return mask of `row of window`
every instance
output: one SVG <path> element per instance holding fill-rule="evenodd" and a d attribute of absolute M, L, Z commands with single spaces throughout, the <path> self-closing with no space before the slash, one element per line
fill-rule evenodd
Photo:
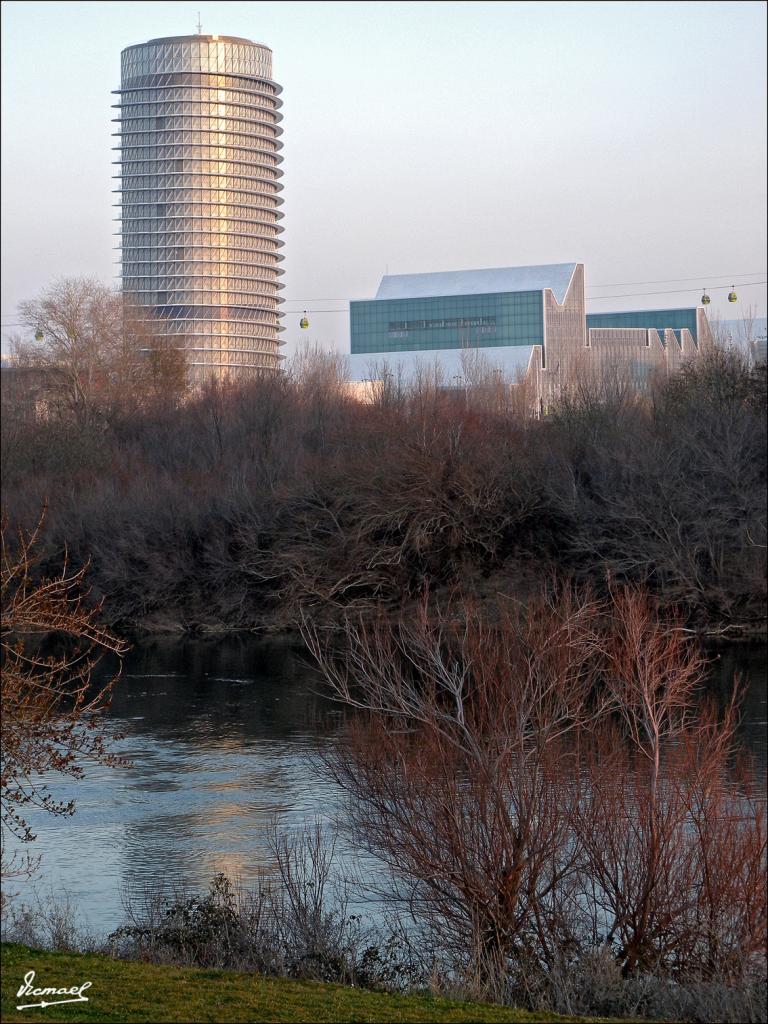
<path fill-rule="evenodd" d="M 192 283 L 197 280 L 205 281 L 212 279 L 222 282 L 222 286 L 229 287 L 231 281 L 259 281 L 277 288 L 283 287 L 278 278 L 283 273 L 274 267 L 256 266 L 239 266 L 227 263 L 213 262 L 203 265 L 180 262 L 154 262 L 151 266 L 142 267 L 129 272 L 124 270 L 124 282 L 130 277 L 131 281 L 147 281 L 154 282 L 154 286 L 160 288 L 177 286 L 181 283 Z"/>
<path fill-rule="evenodd" d="M 410 320 L 389 322 L 388 327 L 389 332 L 425 329 L 440 329 L 474 327 L 496 327 L 496 319 L 492 317 L 465 317 L 463 318 L 443 318 L 431 320 Z"/>
<path fill-rule="evenodd" d="M 208 382 L 214 377 L 229 380 L 233 378 L 239 382 L 252 379 L 262 379 L 266 376 L 273 376 L 279 372 L 280 366 L 280 359 L 277 355 L 273 358 L 266 356 L 251 356 L 252 361 L 236 366 L 223 365 L 215 362 L 204 364 L 198 364 L 190 355 L 187 360 L 188 376 L 193 384 Z"/>
<path fill-rule="evenodd" d="M 371 340 L 352 333 L 351 354 L 372 354 L 394 352 L 423 352 L 443 350 L 455 350 L 493 347 L 497 347 L 499 343 L 495 335 L 489 338 L 474 338 L 440 339 L 439 343 L 433 340 L 422 339 L 400 341 L 387 338 Z M 517 336 L 512 344 L 517 345 L 528 345 L 541 344 L 541 336 L 532 331 L 531 333 Z"/>
<path fill-rule="evenodd" d="M 196 230 L 148 232 L 136 229 L 132 223 L 126 222 L 117 234 L 122 244 L 115 247 L 135 250 L 148 248 L 152 253 L 152 260 L 169 258 L 171 247 L 183 246 L 189 251 L 198 247 L 204 247 L 209 251 L 202 258 L 207 261 L 216 260 L 239 259 L 242 251 L 251 250 L 271 255 L 276 263 L 277 250 L 285 245 L 269 226 L 259 225 L 258 235 L 251 224 L 249 232 L 242 231 L 234 232 L 217 230 L 205 231 L 198 225 Z"/>
<path fill-rule="evenodd" d="M 205 325 L 198 325 L 192 322 L 187 322 L 188 327 L 204 326 L 203 333 L 183 329 L 180 333 L 172 333 L 165 329 L 165 325 L 154 319 L 133 320 L 133 324 L 142 323 L 147 325 L 144 329 L 144 335 L 148 346 L 190 351 L 213 351 L 218 350 L 224 353 L 231 352 L 275 353 L 279 346 L 283 344 L 275 333 L 266 332 L 261 335 L 232 335 L 222 336 L 205 329 Z M 184 322 L 179 322 L 177 326 L 184 327 Z"/>
<path fill-rule="evenodd" d="M 229 339 L 240 339 L 246 344 L 252 343 L 254 339 L 262 338 L 277 339 L 283 329 L 276 314 L 261 311 L 261 318 L 251 321 L 207 320 L 203 321 L 184 319 L 162 321 L 163 336 L 175 338 L 180 335 L 199 337 L 221 338 L 229 344 Z M 158 323 L 157 319 L 153 318 L 147 322 Z"/>
<path fill-rule="evenodd" d="M 183 145 L 178 141 L 172 145 L 150 145 L 143 143 L 134 143 L 126 141 L 114 148 L 116 152 L 127 155 L 119 160 L 124 166 L 135 161 L 152 161 L 179 159 L 216 162 L 249 164 L 252 154 L 260 151 L 259 144 L 221 146 L 217 144 L 193 145 Z M 265 138 L 273 137 L 265 130 Z"/>
<path fill-rule="evenodd" d="M 160 292 L 173 297 L 167 298 L 163 302 L 201 302 L 209 305 L 211 301 L 231 305 L 251 305 L 251 298 L 264 296 L 279 301 L 279 292 L 282 286 L 276 286 L 273 281 L 261 281 L 255 282 L 248 279 L 203 279 L 191 280 L 157 276 L 153 277 L 129 274 L 124 274 L 122 280 L 123 289 L 132 294 L 142 296 L 142 304 L 158 302 L 153 296 Z M 244 297 L 244 301 L 231 297 L 236 294 Z M 199 298 L 200 292 L 205 292 L 205 297 Z"/>
<path fill-rule="evenodd" d="M 263 309 L 231 305 L 175 304 L 156 303 L 159 308 L 155 308 L 155 315 L 162 319 L 230 320 L 239 321 L 252 321 L 261 320 L 264 310 L 275 309 L 277 303 L 270 305 L 266 299 Z"/>
<path fill-rule="evenodd" d="M 433 329 L 443 322 L 446 328 L 459 329 L 463 327 L 474 327 L 490 326 L 490 324 L 475 323 L 471 325 L 467 323 L 460 324 L 458 320 L 467 320 L 472 318 L 441 318 L 433 320 L 413 320 L 394 322 L 384 318 L 370 318 L 362 317 L 353 313 L 352 318 L 352 324 L 371 333 L 385 333 L 393 329 L 406 330 L 429 330 Z M 541 327 L 543 317 L 524 313 L 508 313 L 492 318 L 474 318 L 477 319 L 490 319 L 499 330 L 517 327 L 524 325 Z"/>
<path fill-rule="evenodd" d="M 471 340 L 481 335 L 496 334 L 496 325 L 492 326 L 486 326 L 471 328 L 460 329 L 461 333 L 460 338 Z M 391 329 L 388 333 L 388 337 L 393 338 L 407 338 L 411 336 L 411 331 L 407 329 Z"/>
<path fill-rule="evenodd" d="M 395 322 L 395 316 L 403 321 L 422 320 L 426 322 L 441 321 L 450 319 L 491 318 L 499 322 L 505 318 L 514 317 L 535 317 L 541 322 L 543 315 L 541 307 L 503 307 L 479 308 L 473 307 L 467 308 L 455 307 L 446 309 L 438 307 L 431 309 L 418 308 L 402 310 L 397 308 L 396 302 L 381 301 L 376 309 L 360 310 L 360 301 L 353 301 L 351 305 L 351 312 L 356 318 L 387 327 L 390 322 Z M 387 305 L 394 308 L 386 309 Z"/>
<path fill-rule="evenodd" d="M 183 85 L 194 84 L 196 79 L 213 80 L 218 88 L 229 80 L 242 78 L 247 82 L 252 81 L 266 84 L 271 82 L 271 70 L 268 64 L 257 61 L 246 63 L 238 62 L 227 59 L 218 63 L 207 60 L 194 59 L 188 60 L 167 57 L 156 61 L 150 59 L 123 66 L 121 74 L 121 89 L 155 85 Z"/>
<path fill-rule="evenodd" d="M 276 341 L 266 340 L 257 347 L 252 345 L 232 346 L 225 348 L 197 345 L 187 345 L 179 346 L 180 350 L 187 353 L 188 359 L 193 358 L 198 364 L 207 365 L 214 364 L 234 367 L 251 365 L 250 356 L 277 356 Z"/>
<path fill-rule="evenodd" d="M 200 306 L 216 306 L 220 305 L 254 307 L 267 303 L 266 308 L 271 309 L 276 308 L 277 299 L 274 286 L 255 287 L 247 291 L 228 291 L 223 288 L 211 289 L 200 289 L 188 287 L 172 290 L 152 290 L 145 288 L 129 288 L 124 283 L 124 288 L 137 296 L 141 304 L 163 305 L 189 303 Z"/>
<path fill-rule="evenodd" d="M 264 182 L 261 188 L 249 188 L 244 191 L 234 188 L 205 188 L 201 185 L 196 187 L 189 185 L 176 188 L 128 188 L 121 194 L 123 207 L 154 206 L 161 204 L 169 206 L 181 206 L 190 203 L 196 206 L 212 207 L 216 206 L 261 207 L 267 211 L 283 205 L 283 200 L 274 192 L 274 185 L 270 182 Z"/>
<path fill-rule="evenodd" d="M 155 132 L 189 130 L 198 131 L 202 130 L 214 132 L 237 134 L 253 134 L 250 129 L 252 125 L 266 124 L 273 125 L 279 117 L 262 108 L 255 108 L 244 117 L 216 116 L 177 113 L 173 116 L 136 117 L 127 115 L 112 122 L 119 125 L 120 134 L 124 135 L 135 132 Z"/>
<path fill-rule="evenodd" d="M 271 60 L 267 52 L 254 48 L 242 55 L 236 55 L 233 49 L 204 50 L 202 43 L 200 49 L 186 51 L 168 46 L 144 46 L 123 52 L 121 64 L 121 76 L 123 81 L 129 81 L 136 86 L 146 77 L 156 77 L 160 75 L 173 75 L 202 74 L 216 78 L 228 77 L 227 72 L 254 77 L 263 77 L 268 79 L 271 74 Z"/>
<path fill-rule="evenodd" d="M 125 200 L 121 205 L 123 222 L 134 230 L 180 229 L 191 230 L 205 228 L 220 231 L 233 231 L 244 230 L 256 224 L 262 224 L 275 229 L 271 233 L 282 230 L 279 224 L 285 215 L 277 209 L 260 204 L 231 206 L 226 204 L 213 204 L 188 202 L 137 204 Z M 172 220 L 181 223 L 167 223 Z"/>
<path fill-rule="evenodd" d="M 265 169 L 260 175 L 253 173 L 247 177 L 236 174 L 134 174 L 123 178 L 122 187 L 114 189 L 124 196 L 129 195 L 139 195 L 143 189 L 147 189 L 141 199 L 150 196 L 150 189 L 155 195 L 164 188 L 173 189 L 177 194 L 180 189 L 195 190 L 195 196 L 205 196 L 230 190 L 239 193 L 257 193 L 261 195 L 281 193 L 283 185 L 274 179 L 274 172 Z"/>
<path fill-rule="evenodd" d="M 177 96 L 193 99 L 205 91 L 248 94 L 268 92 L 275 96 L 284 90 L 269 79 L 256 76 L 252 79 L 235 77 L 231 75 L 191 75 L 178 72 L 174 74 L 147 75 L 145 82 L 131 81 L 114 90 L 122 97 L 121 101 L 137 102 L 146 97 L 153 99 L 161 99 L 165 96 Z"/>
<path fill-rule="evenodd" d="M 221 245 L 184 245 L 187 254 L 182 262 L 202 268 L 213 267 L 220 265 L 243 266 L 253 265 L 255 269 L 273 273 L 276 278 L 284 273 L 277 268 L 282 258 L 268 248 L 253 250 L 244 250 Z M 125 273 L 130 264 L 133 268 L 134 275 L 144 275 L 152 272 L 152 268 L 163 262 L 173 261 L 175 252 L 181 247 L 177 245 L 172 247 L 143 245 L 134 244 L 134 236 L 125 236 L 130 239 L 122 246 L 116 247 L 122 249 L 122 262 Z M 182 263 L 176 262 L 177 268 Z"/>
<path fill-rule="evenodd" d="M 255 95 L 244 98 L 220 98 L 215 94 L 206 94 L 197 98 L 187 98 L 168 96 L 161 100 L 151 101 L 144 97 L 141 102 L 124 102 L 114 107 L 120 112 L 119 121 L 128 118 L 153 118 L 159 116 L 176 117 L 180 115 L 188 115 L 222 117 L 250 120 L 252 110 L 277 110 L 282 106 L 282 102 L 267 95 Z"/>
<path fill-rule="evenodd" d="M 218 366 L 227 367 L 231 370 L 238 370 L 238 378 L 241 370 L 260 368 L 278 368 L 281 358 L 279 348 L 280 344 L 277 340 L 268 338 L 255 339 L 253 343 L 242 347 L 237 346 L 222 348 L 205 344 L 206 338 L 195 338 L 190 341 L 203 344 L 186 344 L 183 338 L 174 347 L 185 353 L 185 361 L 188 371 L 197 366 Z M 194 371 L 188 374 L 194 379 Z M 209 375 L 202 379 L 210 380 Z M 156 344 L 160 343 L 161 339 L 157 339 Z"/>
<path fill-rule="evenodd" d="M 265 146 L 259 145 L 249 151 L 247 160 L 227 161 L 187 158 L 182 156 L 171 159 L 137 160 L 128 157 L 118 164 L 115 179 L 130 179 L 131 183 L 135 177 L 149 176 L 152 180 L 162 175 L 175 175 L 181 173 L 199 174 L 204 179 L 209 176 L 229 176 L 235 174 L 243 176 L 250 176 L 248 171 L 256 160 L 259 166 L 282 163 L 283 158 L 278 154 L 272 143 Z M 283 173 L 275 170 L 275 175 Z"/>
<path fill-rule="evenodd" d="M 154 87 L 118 89 L 119 97 L 111 106 L 115 109 L 121 109 L 127 107 L 149 107 L 154 112 L 162 112 L 161 107 L 166 104 L 175 105 L 182 103 L 220 103 L 247 106 L 268 101 L 274 110 L 284 106 L 278 92 L 269 83 L 244 79 L 236 79 L 237 84 L 217 86 L 203 82 L 158 88 Z"/>
<path fill-rule="evenodd" d="M 118 101 L 111 105 L 112 109 L 121 110 L 127 108 L 149 108 L 148 113 L 162 112 L 162 105 L 177 106 L 181 103 L 199 104 L 203 103 L 233 105 L 247 107 L 269 100 L 275 110 L 284 106 L 276 93 L 267 85 L 259 85 L 256 89 L 222 88 L 205 86 L 168 88 L 160 89 L 146 88 L 138 90 L 122 90 Z"/>
<path fill-rule="evenodd" d="M 270 51 L 259 44 L 238 42 L 227 39 L 210 40 L 200 35 L 184 38 L 155 40 L 126 48 L 122 54 L 122 66 L 131 66 L 146 63 L 151 66 L 165 60 L 188 61 L 194 59 L 218 60 L 225 59 L 249 62 L 256 60 L 269 62 L 271 58 Z"/>
<path fill-rule="evenodd" d="M 283 261 L 283 257 L 269 247 L 283 244 L 268 240 L 250 239 L 250 246 L 243 240 L 243 248 L 239 248 L 231 240 L 216 244 L 210 244 L 209 240 L 211 236 L 204 236 L 205 243 L 183 237 L 174 239 L 169 247 L 163 244 L 156 246 L 144 236 L 125 234 L 123 238 L 123 244 L 115 247 L 122 250 L 123 267 L 133 263 L 137 268 L 137 272 L 143 272 L 146 266 L 156 261 L 169 258 L 179 243 L 188 242 L 185 246 L 188 253 L 186 260 L 190 261 L 198 259 L 207 262 L 213 260 L 232 261 L 236 262 L 247 261 L 249 254 L 260 257 L 266 257 L 276 264 Z M 191 255 L 202 252 L 202 255 Z"/>
<path fill-rule="evenodd" d="M 254 277 L 244 276 L 238 273 L 228 275 L 225 268 L 224 275 L 175 272 L 165 274 L 157 272 L 147 272 L 149 268 L 139 267 L 123 268 L 123 286 L 129 290 L 174 290 L 186 291 L 190 289 L 221 290 L 235 290 L 252 293 L 261 293 L 275 296 L 285 287 L 273 274 L 263 268 L 254 268 L 256 272 L 267 276 Z"/>
<path fill-rule="evenodd" d="M 153 253 L 164 254 L 170 248 L 182 245 L 187 248 L 199 246 L 209 250 L 216 250 L 216 259 L 239 258 L 239 253 L 249 251 L 273 254 L 273 258 L 277 257 L 277 250 L 285 246 L 280 236 L 282 229 L 254 232 L 252 223 L 248 231 L 234 231 L 206 230 L 197 223 L 195 229 L 187 226 L 163 227 L 163 221 L 154 222 L 157 226 L 152 230 L 137 227 L 131 222 L 125 221 L 116 234 L 122 237 L 122 247 L 149 248 Z M 227 257 L 223 250 L 232 250 L 232 256 Z"/>
<path fill-rule="evenodd" d="M 182 145 L 178 139 L 172 144 L 157 145 L 151 140 L 142 141 L 135 138 L 123 139 L 119 145 L 113 146 L 113 152 L 121 154 L 120 163 L 124 166 L 144 161 L 157 165 L 160 160 L 200 160 L 215 165 L 235 163 L 249 163 L 255 153 L 264 153 L 278 155 L 284 144 L 275 138 L 274 133 L 264 129 L 262 134 L 253 136 L 246 141 L 241 137 L 236 145 L 227 146 L 209 142 L 203 145 Z"/>
<path fill-rule="evenodd" d="M 185 244 L 193 244 L 197 241 L 203 241 L 202 234 L 216 235 L 210 239 L 210 244 L 227 244 L 227 239 L 231 236 L 253 237 L 255 225 L 259 225 L 258 236 L 269 238 L 277 238 L 283 229 L 274 225 L 274 221 L 268 221 L 266 215 L 243 220 L 233 220 L 219 221 L 213 218 L 187 218 L 185 223 L 169 226 L 166 219 L 158 228 L 158 221 L 137 217 L 125 218 L 123 225 L 123 235 L 152 232 L 156 233 L 165 233 L 172 230 L 183 231 Z M 185 218 L 176 217 L 177 221 Z"/>
<path fill-rule="evenodd" d="M 254 197 L 250 203 L 230 204 L 213 204 L 190 202 L 162 203 L 135 203 L 125 200 L 117 208 L 122 210 L 122 221 L 138 229 L 138 221 L 143 218 L 175 218 L 198 219 L 205 222 L 205 226 L 221 231 L 227 231 L 236 223 L 274 225 L 283 219 L 284 215 L 271 204 L 260 202 Z"/>
<path fill-rule="evenodd" d="M 661 331 L 665 329 L 688 329 L 695 339 L 697 330 L 696 310 L 691 308 L 668 310 L 652 310 L 637 312 L 626 312 L 587 314 L 586 319 L 587 327 L 594 328 L 630 328 L 653 329 Z"/>
<path fill-rule="evenodd" d="M 494 293 L 476 295 L 438 296 L 427 298 L 398 299 L 389 301 L 375 300 L 355 301 L 350 308 L 358 316 L 373 317 L 388 322 L 395 311 L 405 318 L 459 316 L 508 315 L 512 313 L 525 313 L 542 315 L 542 301 L 540 292 L 520 293 Z"/>
<path fill-rule="evenodd" d="M 258 266 L 264 269 L 272 268 L 277 275 L 284 272 L 278 269 L 278 263 L 282 258 L 271 249 L 229 249 L 225 247 L 180 245 L 145 247 L 125 244 L 123 248 L 123 265 L 141 265 L 142 270 L 159 262 L 182 261 L 187 264 L 194 262 L 207 266 Z"/>
<path fill-rule="evenodd" d="M 188 146 L 204 146 L 212 148 L 228 148 L 238 150 L 250 150 L 249 140 L 271 135 L 276 129 L 265 120 L 255 120 L 249 123 L 239 122 L 240 129 L 228 129 L 192 130 L 188 128 L 171 128 L 164 130 L 145 130 L 131 131 L 123 127 L 111 134 L 122 141 L 113 148 L 123 148 L 134 149 L 138 146 L 144 147 L 177 144 Z"/>
<path fill-rule="evenodd" d="M 187 261 L 198 260 L 204 261 L 217 260 L 236 262 L 247 262 L 250 255 L 261 258 L 266 257 L 276 264 L 283 261 L 283 257 L 268 246 L 276 244 L 270 240 L 266 240 L 260 248 L 253 248 L 259 240 L 251 239 L 251 245 L 243 248 L 238 248 L 227 244 L 212 245 L 207 243 L 186 244 Z M 141 236 L 124 235 L 122 246 L 115 247 L 122 250 L 122 259 L 124 268 L 131 264 L 136 266 L 138 272 L 142 272 L 150 264 L 163 259 L 167 259 L 184 239 L 177 239 L 169 246 L 162 245 L 154 246 L 145 240 L 141 242 Z"/>
<path fill-rule="evenodd" d="M 146 59 L 159 59 L 166 56 L 173 56 L 184 58 L 195 55 L 212 57 L 225 55 L 250 60 L 256 58 L 269 61 L 272 52 L 261 44 L 248 41 L 198 35 L 198 36 L 177 37 L 153 40 L 126 48 L 121 55 L 124 63 Z"/>
<path fill-rule="evenodd" d="M 116 183 L 115 192 L 126 192 L 140 189 L 175 188 L 205 188 L 216 189 L 225 188 L 249 191 L 261 191 L 264 183 L 275 184 L 284 173 L 272 163 L 278 159 L 270 155 L 259 153 L 249 163 L 225 164 L 212 162 L 209 166 L 200 161 L 163 161 L 162 166 L 186 164 L 177 171 L 165 169 L 158 172 L 147 170 L 145 164 L 143 172 L 123 169 L 123 174 L 114 174 L 113 179 Z M 210 171 L 200 169 L 201 165 L 212 167 Z"/>

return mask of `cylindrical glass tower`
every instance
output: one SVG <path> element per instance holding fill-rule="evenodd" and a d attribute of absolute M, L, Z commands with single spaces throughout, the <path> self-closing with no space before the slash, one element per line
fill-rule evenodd
<path fill-rule="evenodd" d="M 279 369 L 279 338 L 281 199 L 279 86 L 272 80 L 271 49 L 233 36 L 197 35 L 155 39 L 122 50 L 119 116 L 122 277 L 123 292 L 151 310 L 164 344 L 184 350 L 192 383 L 218 379 L 239 380 Z"/>

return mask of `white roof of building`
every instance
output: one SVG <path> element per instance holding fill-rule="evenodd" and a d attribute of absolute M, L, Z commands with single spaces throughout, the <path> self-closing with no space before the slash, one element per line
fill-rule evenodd
<path fill-rule="evenodd" d="M 577 263 L 559 264 L 399 275 L 388 275 L 382 279 L 375 299 L 396 299 L 528 291 L 551 289 L 558 303 L 562 303 Z"/>

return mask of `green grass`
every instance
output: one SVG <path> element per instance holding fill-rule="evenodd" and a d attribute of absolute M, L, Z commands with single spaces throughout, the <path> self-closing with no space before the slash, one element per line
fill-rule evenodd
<path fill-rule="evenodd" d="M 328 984 L 272 978 L 226 971 L 171 967 L 113 960 L 103 956 L 32 950 L 17 944 L 2 944 L 2 997 L 0 1012 L 3 1022 L 132 1022 L 314 1022 L 440 1022 L 445 1021 L 506 1022 L 599 1020 L 595 1018 L 556 1017 L 484 1004 L 464 1003 L 426 997 L 391 995 Z M 93 985 L 86 993 L 89 1003 L 16 1011 L 18 1002 L 37 1002 L 40 998 L 17 999 L 16 994 L 27 971 L 35 970 L 34 987 L 71 988 L 89 980 Z"/>

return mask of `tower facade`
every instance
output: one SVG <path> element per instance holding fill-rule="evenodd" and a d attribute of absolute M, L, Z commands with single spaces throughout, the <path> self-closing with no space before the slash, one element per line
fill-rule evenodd
<path fill-rule="evenodd" d="M 272 53 L 268 47 L 237 37 L 197 35 L 155 39 L 122 50 L 118 111 L 120 221 L 123 292 L 152 313 L 147 317 L 158 344 L 184 350 L 190 381 L 197 384 L 216 379 L 241 380 L 279 370 L 281 226 L 280 88 L 272 79 Z"/>

